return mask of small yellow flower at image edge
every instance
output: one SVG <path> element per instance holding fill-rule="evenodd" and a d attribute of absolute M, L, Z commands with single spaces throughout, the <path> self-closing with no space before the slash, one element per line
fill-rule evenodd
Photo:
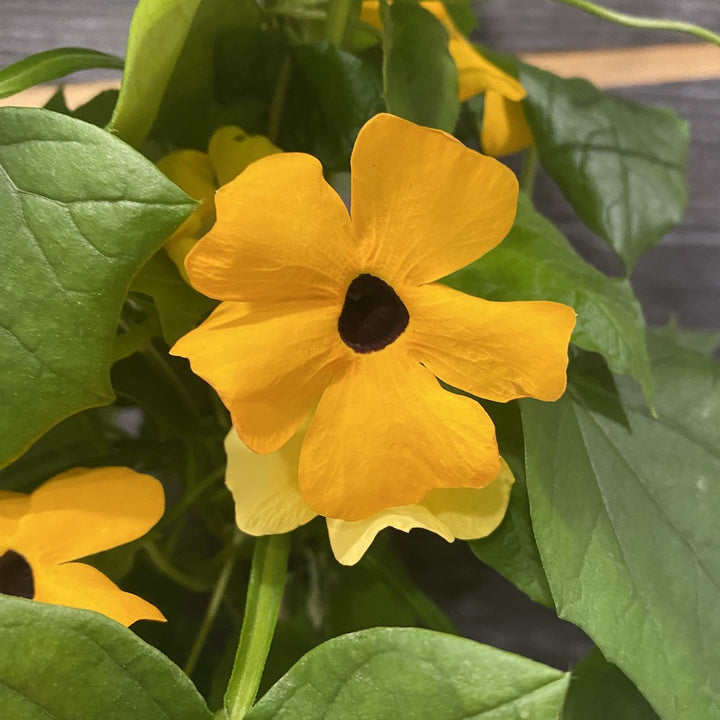
<path fill-rule="evenodd" d="M 419 126 L 385 113 L 368 121 L 358 134 L 351 160 L 351 217 L 339 195 L 324 181 L 321 164 L 312 156 L 294 152 L 271 156 L 256 162 L 216 195 L 217 223 L 189 254 L 185 264 L 194 288 L 222 302 L 207 320 L 176 343 L 171 353 L 189 358 L 193 370 L 211 384 L 230 411 L 236 433 L 252 451 L 266 456 L 296 442 L 297 458 L 291 446 L 245 475 L 243 492 L 236 492 L 240 528 L 257 535 L 285 532 L 320 514 L 347 533 L 369 534 L 357 525 L 400 507 L 404 519 L 386 523 L 408 527 L 407 508 L 424 503 L 433 491 L 483 490 L 496 481 L 505 486 L 503 512 L 509 491 L 509 472 L 502 472 L 493 423 L 477 400 L 444 389 L 437 380 L 476 396 L 501 403 L 526 396 L 552 402 L 565 392 L 568 342 L 576 320 L 573 309 L 555 302 L 492 302 L 460 293 L 436 281 L 482 256 L 503 240 L 514 222 L 518 191 L 516 176 L 504 164 L 467 148 L 449 134 Z M 427 527 L 428 504 L 413 513 L 413 522 Z M 227 480 L 232 488 L 241 461 L 230 460 Z M 468 497 L 460 492 L 454 512 L 461 516 Z M 349 562 L 356 553 L 351 546 L 343 555 Z"/>
<path fill-rule="evenodd" d="M 443 26 L 448 34 L 448 50 L 457 68 L 458 74 L 458 99 L 463 102 L 477 95 L 483 94 L 484 103 L 480 142 L 483 153 L 498 157 L 517 152 L 533 144 L 532 133 L 525 118 L 522 101 L 527 94 L 519 81 L 485 58 L 456 26 L 441 0 L 423 0 L 419 5 L 432 14 Z M 362 0 L 360 20 L 382 30 L 380 2 L 376 0 Z"/>
<path fill-rule="evenodd" d="M 96 611 L 128 626 L 140 619 L 164 621 L 164 616 L 157 608 L 136 595 L 122 591 L 100 571 L 87 564 L 72 561 L 127 543 L 144 535 L 163 516 L 165 500 L 162 485 L 154 478 L 123 467 L 77 468 L 64 472 L 47 481 L 30 494 L 0 490 L 0 593 L 23 597 L 40 602 Z"/>
<path fill-rule="evenodd" d="M 250 135 L 237 126 L 223 126 L 214 132 L 208 144 L 207 152 L 190 149 L 175 150 L 157 161 L 158 168 L 172 181 L 191 197 L 200 202 L 199 206 L 165 243 L 165 250 L 186 279 L 184 261 L 187 254 L 201 236 L 210 229 L 215 220 L 214 195 L 218 188 L 234 179 L 253 162 L 265 156 L 283 152 L 266 137 L 261 135 Z"/>

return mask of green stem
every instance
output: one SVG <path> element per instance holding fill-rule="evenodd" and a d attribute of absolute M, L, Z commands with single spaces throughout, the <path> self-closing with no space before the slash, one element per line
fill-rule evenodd
<path fill-rule="evenodd" d="M 520 189 L 532 199 L 539 163 L 538 152 L 535 145 L 532 145 L 523 152 L 519 181 Z"/>
<path fill-rule="evenodd" d="M 162 525 L 165 526 L 172 524 L 175 520 L 187 510 L 209 489 L 215 485 L 218 481 L 224 477 L 226 467 L 222 467 L 209 474 L 200 482 L 189 490 L 178 503 L 171 508 L 162 518 Z"/>
<path fill-rule="evenodd" d="M 154 565 L 159 571 L 179 585 L 196 592 L 205 592 L 210 589 L 211 585 L 203 581 L 197 579 L 183 572 L 170 563 L 155 544 L 148 541 L 143 544 L 143 548 Z"/>
<path fill-rule="evenodd" d="M 451 634 L 457 634 L 457 629 L 447 616 L 433 601 L 408 579 L 393 571 L 370 554 L 366 554 L 362 560 L 363 564 L 371 570 L 404 600 L 412 607 L 425 627 L 434 630 Z"/>
<path fill-rule="evenodd" d="M 242 628 L 232 672 L 224 698 L 225 711 L 229 720 L 242 720 L 254 702 L 262 676 L 273 635 L 285 586 L 290 542 L 290 534 L 258 537 L 255 544 Z"/>
<path fill-rule="evenodd" d="M 168 386 L 173 389 L 178 399 L 191 416 L 198 417 L 198 412 L 192 399 L 181 381 L 170 367 L 167 361 L 152 344 L 148 344 L 140 351 L 157 374 L 165 380 Z"/>
<path fill-rule="evenodd" d="M 330 0 L 328 6 L 327 14 L 324 33 L 326 38 L 337 47 L 342 47 L 344 44 L 353 9 L 353 0 Z"/>
<path fill-rule="evenodd" d="M 208 635 L 224 597 L 233 571 L 238 551 L 244 536 L 236 532 L 230 547 L 228 556 L 216 582 L 207 610 L 195 641 L 188 657 L 184 670 L 187 675 L 191 676 L 196 666 Z"/>
<path fill-rule="evenodd" d="M 694 24 L 687 22 L 637 16 L 608 9 L 585 0 L 552 0 L 575 7 L 597 17 L 625 26 L 641 29 L 645 29 L 675 31 L 690 34 L 714 44 L 720 45 L 720 35 Z"/>
<path fill-rule="evenodd" d="M 278 75 L 269 109 L 269 114 L 267 128 L 267 137 L 274 143 L 276 143 L 279 135 L 280 124 L 284 108 L 288 90 L 292 66 L 290 53 L 288 51 L 283 58 Z"/>

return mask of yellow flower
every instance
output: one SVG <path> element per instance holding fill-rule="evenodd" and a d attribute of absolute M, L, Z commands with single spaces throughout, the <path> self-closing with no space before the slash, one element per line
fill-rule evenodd
<path fill-rule="evenodd" d="M 213 199 L 217 188 L 232 180 L 254 161 L 271 154 L 283 152 L 263 136 L 246 134 L 240 127 L 226 126 L 218 129 L 210 140 L 207 153 L 189 149 L 174 151 L 158 161 L 157 166 L 171 180 L 195 200 L 201 201 L 200 205 L 165 243 L 165 250 L 185 278 L 184 258 L 200 237 L 209 230 L 215 220 L 215 209 Z"/>
<path fill-rule="evenodd" d="M 514 479 L 508 465 L 501 459 L 502 466 L 498 477 L 484 488 L 452 488 L 431 490 L 419 503 L 384 510 L 368 519 L 351 522 L 338 519 L 326 519 L 332 549 L 338 561 L 346 565 L 352 565 L 359 561 L 378 533 L 384 528 L 391 527 L 407 532 L 414 528 L 423 528 L 439 535 L 449 542 L 459 539 L 475 539 L 487 536 L 498 526 L 504 517 Z M 227 460 L 226 483 L 235 500 L 236 524 L 244 532 L 253 536 L 289 532 L 317 516 L 305 501 L 298 485 L 298 466 L 307 423 L 302 427 L 281 449 L 266 455 L 254 453 L 240 439 L 235 430 L 231 430 L 225 441 Z"/>
<path fill-rule="evenodd" d="M 86 564 L 70 561 L 118 546 L 142 536 L 158 521 L 164 510 L 163 486 L 153 478 L 122 467 L 107 467 L 94 469 L 77 468 L 63 473 L 46 482 L 29 495 L 0 490 L 0 593 L 30 598 L 41 602 L 91 610 L 104 614 L 127 626 L 140 619 L 165 620 L 159 610 L 141 598 L 122 591 L 97 569 Z"/>
<path fill-rule="evenodd" d="M 479 397 L 502 402 L 526 396 L 552 401 L 564 393 L 567 347 L 576 316 L 570 307 L 552 302 L 491 302 L 464 294 L 434 282 L 494 248 L 513 226 L 518 190 L 515 175 L 501 163 L 472 151 L 449 135 L 383 113 L 370 120 L 359 133 L 352 155 L 352 220 L 338 194 L 324 181 L 320 162 L 308 155 L 290 152 L 258 161 L 216 194 L 218 221 L 187 257 L 186 268 L 196 290 L 224 301 L 202 325 L 179 340 L 170 352 L 189 358 L 195 372 L 212 384 L 229 410 L 240 437 L 257 453 L 272 453 L 289 441 L 317 403 L 299 456 L 298 483 L 304 502 L 318 515 L 349 521 L 365 520 L 384 510 L 417 504 L 434 488 L 486 487 L 499 475 L 500 463 L 493 423 L 477 401 L 443 389 L 436 378 Z"/>
<path fill-rule="evenodd" d="M 521 100 L 526 96 L 524 88 L 517 80 L 483 57 L 456 26 L 440 0 L 423 0 L 420 5 L 435 16 L 447 31 L 449 39 L 448 49 L 457 67 L 459 86 L 459 100 L 463 102 L 478 94 L 484 93 L 484 109 L 480 140 L 483 151 L 492 156 L 501 156 L 511 154 L 531 145 L 533 141 L 532 134 L 525 118 Z M 379 29 L 382 28 L 379 0 L 362 0 L 361 20 Z"/>

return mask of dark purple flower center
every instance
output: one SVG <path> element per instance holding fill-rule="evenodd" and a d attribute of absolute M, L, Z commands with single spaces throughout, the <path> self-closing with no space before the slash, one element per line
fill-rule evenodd
<path fill-rule="evenodd" d="M 338 328 L 342 341 L 357 353 L 369 353 L 382 349 L 398 338 L 407 327 L 409 320 L 408 310 L 390 285 L 381 279 L 370 274 L 361 274 L 352 281 L 347 290 L 343 307 L 338 322 Z"/>
<path fill-rule="evenodd" d="M 31 567 L 25 557 L 13 550 L 9 549 L 4 554 L 0 556 L 0 593 L 10 595 L 32 599 L 35 591 L 33 575 Z"/>

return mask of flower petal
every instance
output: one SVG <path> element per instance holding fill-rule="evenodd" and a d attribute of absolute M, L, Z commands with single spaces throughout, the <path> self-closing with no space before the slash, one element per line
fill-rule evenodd
<path fill-rule="evenodd" d="M 9 491 L 0 491 L 0 556 L 9 548 L 12 547 L 12 543 L 21 518 L 29 510 L 30 504 L 30 500 L 27 494 Z"/>
<path fill-rule="evenodd" d="M 215 190 L 215 176 L 209 156 L 205 153 L 188 149 L 173 152 L 162 158 L 157 163 L 157 167 L 171 180 L 195 200 L 201 200 L 213 197 Z"/>
<path fill-rule="evenodd" d="M 154 606 L 136 595 L 122 591 L 102 573 L 93 567 L 80 563 L 70 563 L 55 566 L 49 565 L 33 565 L 33 576 L 35 587 L 35 601 L 95 611 L 109 617 L 126 626 L 142 619 L 161 621 L 165 620 L 163 614 Z"/>
<path fill-rule="evenodd" d="M 274 451 L 289 440 L 329 382 L 341 343 L 337 330 L 339 309 L 326 301 L 303 301 L 257 306 L 246 303 L 223 303 L 197 328 L 179 340 L 170 353 L 188 358 L 194 372 L 213 386 L 232 415 L 234 425 L 243 440 L 256 452 L 267 453 Z"/>
<path fill-rule="evenodd" d="M 542 400 L 556 400 L 563 394 L 566 385 L 567 349 L 576 318 L 573 309 L 560 303 L 540 301 L 514 302 L 492 302 L 465 294 L 441 285 L 433 284 L 407 291 L 404 298 L 412 319 L 407 340 L 413 356 L 446 383 L 482 398 L 501 402 L 524 397 L 531 397 Z"/>
<path fill-rule="evenodd" d="M 336 374 L 323 394 L 309 428 L 300 456 L 299 475 L 300 489 L 308 505 L 320 515 L 352 521 L 366 519 L 385 509 L 416 503 L 432 489 L 439 487 L 482 487 L 492 481 L 499 473 L 499 460 L 493 424 L 476 401 L 443 390 L 429 371 L 410 359 L 402 347 L 402 338 L 381 351 L 355 356 L 353 363 Z"/>
<path fill-rule="evenodd" d="M 439 535 L 449 542 L 453 542 L 454 536 L 448 526 L 432 514 L 427 508 L 420 504 L 415 504 L 383 511 L 368 519 L 350 522 L 336 519 L 327 519 L 328 534 L 332 550 L 338 562 L 344 565 L 354 565 L 360 560 L 380 531 L 388 527 L 392 527 L 405 532 L 418 528 L 426 529 Z M 453 490 L 445 490 L 433 492 L 453 492 Z"/>
<path fill-rule="evenodd" d="M 301 429 L 284 445 L 273 453 L 262 455 L 252 452 L 233 428 L 225 439 L 225 448 L 227 457 L 226 484 L 232 493 L 235 504 L 236 523 L 240 530 L 251 535 L 279 534 L 289 532 L 313 519 L 316 515 L 306 504 L 298 486 L 297 471 L 301 447 L 305 434 Z"/>
<path fill-rule="evenodd" d="M 420 504 L 449 529 L 454 538 L 465 540 L 482 538 L 493 532 L 499 525 L 505 516 L 514 479 L 512 472 L 506 462 L 501 457 L 501 470 L 496 479 L 484 488 L 456 488 L 431 490 L 425 497 Z"/>
<path fill-rule="evenodd" d="M 428 530 L 451 542 L 457 539 L 475 539 L 487 536 L 496 529 L 505 515 L 514 478 L 506 462 L 501 459 L 501 471 L 497 478 L 484 488 L 443 488 L 430 491 L 420 503 L 386 510 L 368 519 L 351 522 L 328 518 L 327 524 L 330 543 L 336 559 L 344 565 L 353 565 L 359 561 L 380 531 L 390 527 L 406 532 L 416 528 Z"/>
<path fill-rule="evenodd" d="M 105 467 L 95 469 L 77 468 L 63 473 L 46 482 L 33 492 L 30 498 L 30 509 L 21 520 L 14 539 L 15 549 L 26 557 L 33 567 L 37 564 L 58 563 L 84 557 L 132 541 L 146 533 L 162 516 L 164 509 L 164 497 L 162 485 L 153 478 L 124 467 Z"/>
<path fill-rule="evenodd" d="M 388 114 L 380 114 L 368 121 L 360 131 L 352 155 L 352 217 L 356 235 L 361 248 L 363 266 L 396 288 L 403 284 L 419 284 L 438 279 L 470 263 L 497 245 L 510 230 L 516 213 L 518 186 L 514 173 L 497 161 L 471 150 L 447 133 L 419 126 Z"/>
<path fill-rule="evenodd" d="M 496 91 L 488 91 L 485 95 L 483 117 L 483 122 L 481 130 L 481 146 L 484 152 L 491 156 L 498 157 L 515 153 L 533 144 L 533 136 L 526 119 L 521 102 L 511 100 Z"/>
<path fill-rule="evenodd" d="M 226 126 L 220 128 L 213 134 L 208 147 L 208 154 L 218 182 L 220 186 L 227 184 L 243 171 L 253 162 L 266 156 L 283 152 L 266 137 L 261 135 L 249 135 L 237 126 Z"/>
<path fill-rule="evenodd" d="M 253 163 L 235 179 L 220 189 L 215 197 L 217 221 L 208 234 L 200 240 L 186 260 L 186 269 L 194 287 L 205 294 L 222 300 L 275 302 L 288 299 L 337 298 L 347 287 L 353 252 L 352 232 L 348 213 L 340 197 L 324 180 L 321 165 L 314 157 L 298 153 L 284 153 L 266 157 Z"/>

